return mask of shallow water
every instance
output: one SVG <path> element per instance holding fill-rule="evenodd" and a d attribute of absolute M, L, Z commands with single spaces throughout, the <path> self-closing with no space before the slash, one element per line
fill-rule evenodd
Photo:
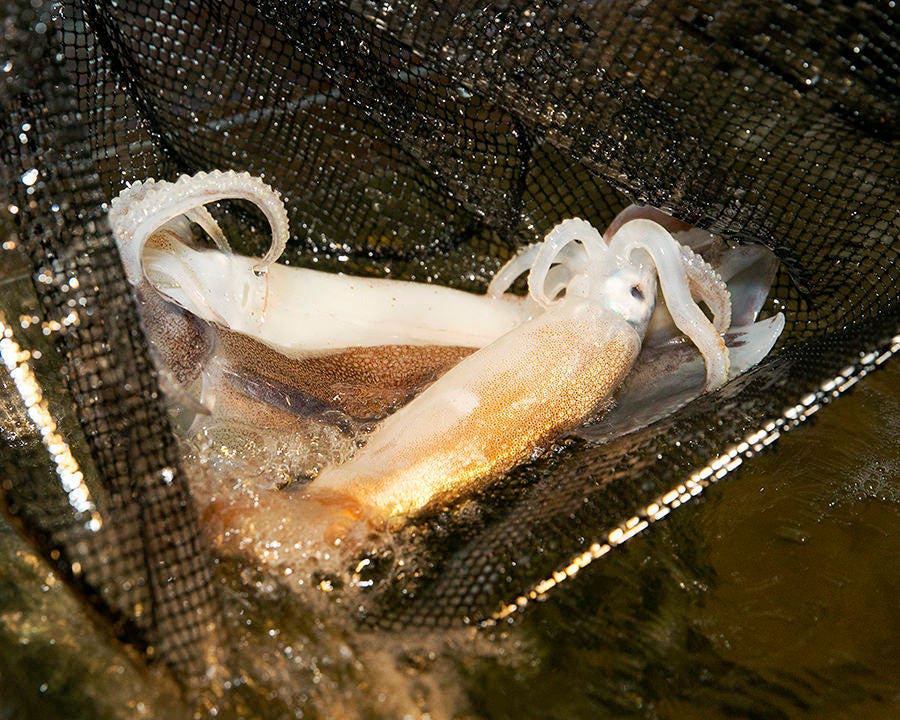
<path fill-rule="evenodd" d="M 844 717 L 894 718 L 900 711 L 900 619 L 896 612 L 900 573 L 896 557 L 900 532 L 900 398 L 900 365 L 895 361 L 864 379 L 850 394 L 819 412 L 813 421 L 782 437 L 775 447 L 623 547 L 593 563 L 512 624 L 486 631 L 463 630 L 435 635 L 362 633 L 344 622 L 322 594 L 301 599 L 270 593 L 263 578 L 231 573 L 226 562 L 219 570 L 233 627 L 229 635 L 249 668 L 219 703 L 220 717 L 428 717 L 541 718 Z M 146 670 L 94 624 L 86 611 L 6 525 L 0 535 L 0 717 L 70 718 L 188 716 L 168 678 Z"/>

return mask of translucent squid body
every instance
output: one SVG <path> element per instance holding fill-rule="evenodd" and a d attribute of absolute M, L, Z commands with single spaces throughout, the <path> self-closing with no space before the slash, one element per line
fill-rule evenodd
<path fill-rule="evenodd" d="M 110 218 L 129 280 L 142 298 L 165 298 L 229 336 L 235 332 L 245 339 L 242 352 L 266 356 L 283 368 L 281 379 L 317 358 L 336 358 L 345 366 L 360 358 L 390 374 L 409 372 L 398 383 L 420 384 L 452 365 L 403 407 L 381 420 L 349 461 L 324 468 L 311 483 L 293 492 L 269 490 L 234 512 L 249 512 L 254 533 L 340 538 L 362 519 L 375 526 L 455 496 L 510 469 L 606 405 L 634 367 L 653 317 L 658 289 L 674 325 L 702 354 L 706 392 L 715 390 L 729 379 L 730 355 L 723 336 L 731 325 L 732 304 L 726 283 L 709 264 L 657 222 L 645 217 L 624 221 L 606 239 L 587 222 L 574 218 L 559 223 L 542 242 L 526 248 L 499 271 L 483 296 L 437 286 L 390 280 L 352 277 L 275 264 L 289 236 L 286 213 L 277 194 L 256 177 L 234 172 L 212 172 L 180 177 L 175 183 L 136 182 L 112 202 Z M 272 227 L 273 243 L 264 258 L 236 256 L 204 204 L 235 197 L 252 201 L 262 210 Z M 750 358 L 742 360 L 741 370 L 767 353 L 783 327 L 783 317 L 765 322 Z M 218 245 L 217 251 L 190 248 L 189 220 L 199 223 Z M 524 298 L 507 291 L 526 272 L 528 292 Z M 200 402 L 215 405 L 214 388 L 202 387 Z M 157 322 L 166 322 L 166 311 L 156 310 Z M 253 382 L 243 382 L 242 391 L 253 393 Z M 746 322 L 753 326 L 758 304 Z M 705 303 L 711 319 L 698 306 Z"/>

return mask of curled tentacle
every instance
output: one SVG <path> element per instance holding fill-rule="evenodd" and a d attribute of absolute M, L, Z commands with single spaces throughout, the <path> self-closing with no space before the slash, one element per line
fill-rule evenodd
<path fill-rule="evenodd" d="M 686 246 L 681 245 L 682 262 L 689 285 L 693 296 L 699 296 L 713 312 L 713 324 L 717 332 L 721 334 L 727 331 L 731 323 L 731 304 L 729 292 L 724 281 L 716 271 L 698 254 Z"/>
<path fill-rule="evenodd" d="M 546 282 L 551 268 L 556 262 L 569 269 L 571 280 L 584 272 L 590 273 L 606 264 L 608 256 L 607 247 L 603 241 L 602 236 L 591 224 L 578 218 L 572 218 L 556 225 L 547 236 L 536 255 L 528 279 L 529 295 L 542 306 L 546 307 L 557 298 L 547 293 Z M 575 243 L 580 243 L 579 249 L 575 250 Z"/>
<path fill-rule="evenodd" d="M 185 213 L 185 217 L 189 220 L 198 224 L 214 242 L 217 248 L 222 252 L 231 253 L 232 250 L 228 241 L 217 222 L 204 206 L 201 206 Z"/>
<path fill-rule="evenodd" d="M 227 244 L 221 231 L 208 212 L 196 210 L 207 204 L 224 199 L 243 199 L 252 202 L 262 210 L 272 230 L 272 240 L 268 250 L 256 266 L 256 270 L 263 270 L 276 261 L 285 248 L 289 235 L 289 227 L 286 211 L 278 193 L 260 179 L 247 173 L 212 171 L 191 176 L 183 175 L 174 182 L 148 180 L 134 183 L 112 201 L 109 217 L 117 237 L 124 267 L 129 281 L 137 286 L 143 278 L 141 259 L 145 245 L 152 234 L 169 221 L 184 215 L 200 223 L 218 245 Z"/>
<path fill-rule="evenodd" d="M 488 297 L 500 298 L 522 274 L 529 273 L 529 287 L 533 281 L 537 287 L 543 286 L 542 291 L 530 296 L 539 306 L 544 307 L 565 289 L 574 276 L 584 272 L 587 267 L 587 257 L 584 249 L 572 233 L 572 237 L 565 240 L 566 244 L 556 249 L 556 254 L 549 261 L 551 268 L 543 272 L 533 270 L 538 258 L 548 253 L 544 242 L 531 244 L 509 261 L 496 273 L 488 288 Z"/>
<path fill-rule="evenodd" d="M 530 270 L 542 243 L 533 243 L 520 250 L 516 256 L 504 264 L 493 277 L 488 287 L 487 296 L 494 298 L 498 298 L 508 291 L 519 276 Z"/>
<path fill-rule="evenodd" d="M 707 390 L 715 389 L 727 381 L 729 365 L 728 353 L 721 336 L 730 326 L 731 304 L 727 287 L 713 268 L 698 254 L 674 240 L 667 230 L 654 220 L 642 216 L 645 208 L 631 208 L 637 219 L 630 220 L 628 211 L 622 214 L 622 222 L 608 244 L 596 229 L 585 221 L 575 218 L 559 223 L 547 236 L 544 242 L 530 246 L 501 268 L 490 285 L 489 296 L 501 296 L 523 272 L 528 271 L 529 298 L 541 308 L 546 308 L 563 296 L 591 297 L 602 302 L 638 327 L 644 328 L 642 293 L 648 290 L 647 269 L 631 255 L 633 251 L 642 250 L 649 255 L 655 266 L 668 310 L 679 329 L 700 349 L 707 363 Z M 713 323 L 709 322 L 695 301 L 695 297 L 706 303 L 713 315 Z"/>
<path fill-rule="evenodd" d="M 722 337 L 693 300 L 688 282 L 688 275 L 680 246 L 668 232 L 655 222 L 643 219 L 637 219 L 624 224 L 612 239 L 610 247 L 617 256 L 627 258 L 636 250 L 643 250 L 650 256 L 656 268 L 666 305 L 676 325 L 698 348 L 705 359 L 707 374 L 706 387 L 708 391 L 718 388 L 727 381 L 729 368 L 728 352 Z M 727 298 L 727 289 L 719 289 Z"/>
<path fill-rule="evenodd" d="M 553 266 L 547 273 L 544 280 L 544 290 L 547 297 L 555 299 L 571 286 L 577 273 L 573 277 L 573 272 L 570 268 L 562 266 Z"/>

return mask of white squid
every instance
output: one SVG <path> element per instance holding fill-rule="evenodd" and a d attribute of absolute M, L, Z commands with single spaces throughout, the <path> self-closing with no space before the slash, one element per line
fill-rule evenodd
<path fill-rule="evenodd" d="M 252 517 L 244 525 L 265 536 L 302 534 L 338 540 L 362 519 L 376 526 L 455 496 L 508 470 L 607 405 L 634 365 L 656 305 L 657 280 L 671 320 L 701 353 L 705 367 L 705 391 L 713 391 L 729 380 L 729 351 L 722 336 L 731 325 L 731 302 L 727 286 L 709 264 L 655 221 L 641 217 L 622 223 L 606 240 L 589 223 L 576 218 L 560 222 L 542 242 L 526 248 L 498 272 L 485 295 L 403 281 L 361 278 L 275 264 L 289 237 L 286 213 L 278 195 L 260 180 L 244 173 L 214 171 L 163 182 L 135 183 L 111 203 L 110 219 L 128 278 L 144 297 L 156 293 L 210 324 L 247 337 L 283 357 L 298 361 L 338 353 L 404 348 L 459 347 L 462 359 L 404 406 L 379 423 L 350 461 L 325 468 L 312 482 L 296 492 L 264 492 L 236 511 Z M 259 259 L 235 255 L 204 204 L 237 197 L 257 204 L 270 222 L 273 238 L 268 254 Z M 199 223 L 218 245 L 217 251 L 192 249 L 188 219 Z M 784 324 L 767 324 L 761 355 L 769 351 Z M 510 286 L 526 272 L 528 292 L 523 298 L 508 292 Z M 697 301 L 707 304 L 711 321 Z"/>

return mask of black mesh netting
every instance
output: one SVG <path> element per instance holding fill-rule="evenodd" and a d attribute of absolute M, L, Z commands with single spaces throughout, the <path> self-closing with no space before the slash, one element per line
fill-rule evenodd
<path fill-rule="evenodd" d="M 584 2 L 285 2 L 119 0 L 112 2 L 6 4 L 1 62 L 3 227 L 25 252 L 46 323 L 58 322 L 58 362 L 73 404 L 58 411 L 84 434 L 83 466 L 100 529 L 47 477 L 47 464 L 26 465 L 21 448 L 3 488 L 8 508 L 53 563 L 127 639 L 189 677 L 199 677 L 215 644 L 211 634 L 218 608 L 208 560 L 135 308 L 106 220 L 107 203 L 130 181 L 229 167 L 262 175 L 285 196 L 292 229 L 289 262 L 400 277 L 478 289 L 519 246 L 538 239 L 561 218 L 583 216 L 600 226 L 631 201 L 646 202 L 735 242 L 762 242 L 782 261 L 769 306 L 787 313 L 787 326 L 776 350 L 762 366 L 661 422 L 603 446 L 578 440 L 481 493 L 476 511 L 451 509 L 420 521 L 417 559 L 362 605 L 367 622 L 395 627 L 482 621 L 525 604 L 655 514 L 647 505 L 673 506 L 771 440 L 880 359 L 897 331 L 897 42 L 892 3 Z M 259 220 L 234 207 L 231 222 L 253 226 Z"/>

